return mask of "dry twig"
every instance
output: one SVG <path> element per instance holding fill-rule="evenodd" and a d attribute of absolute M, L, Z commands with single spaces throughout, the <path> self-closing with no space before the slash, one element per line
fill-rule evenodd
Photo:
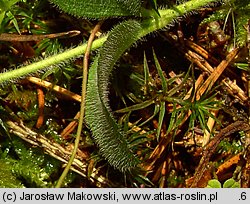
<path fill-rule="evenodd" d="M 190 187 L 194 188 L 197 187 L 198 183 L 203 176 L 204 172 L 207 170 L 211 156 L 212 156 L 220 142 L 225 138 L 237 132 L 242 131 L 249 131 L 250 127 L 248 123 L 241 121 L 237 121 L 229 125 L 220 131 L 208 144 L 205 148 L 203 152 L 202 157 L 197 168 L 196 169 L 194 176 L 193 181 Z"/>

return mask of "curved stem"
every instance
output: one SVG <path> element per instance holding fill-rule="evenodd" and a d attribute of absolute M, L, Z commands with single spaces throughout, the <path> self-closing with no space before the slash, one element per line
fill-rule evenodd
<path fill-rule="evenodd" d="M 87 86 L 88 66 L 88 61 L 90 53 L 92 46 L 93 41 L 95 37 L 95 35 L 101 27 L 102 21 L 98 23 L 93 30 L 89 38 L 85 52 L 84 60 L 83 65 L 83 73 L 82 86 L 81 105 L 80 110 L 80 114 L 77 131 L 74 147 L 70 159 L 65 168 L 59 179 L 57 185 L 56 183 L 56 188 L 60 188 L 74 160 L 75 156 L 76 155 L 80 139 L 83 123 L 85 112 L 86 94 Z"/>

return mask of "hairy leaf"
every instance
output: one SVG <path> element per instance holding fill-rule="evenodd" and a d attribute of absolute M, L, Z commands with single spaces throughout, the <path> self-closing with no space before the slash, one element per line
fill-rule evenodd
<path fill-rule="evenodd" d="M 129 20 L 117 26 L 111 31 L 107 40 L 100 51 L 99 55 L 95 60 L 90 70 L 88 82 L 86 109 L 85 118 L 92 131 L 94 137 L 100 148 L 102 154 L 109 162 L 113 166 L 123 172 L 129 170 L 137 165 L 140 162 L 128 147 L 128 143 L 125 135 L 119 127 L 111 113 L 111 111 L 108 102 L 108 87 L 110 75 L 116 62 L 127 48 L 128 49 L 137 39 L 138 33 L 141 29 L 140 25 L 137 21 Z"/>
<path fill-rule="evenodd" d="M 52 2 L 65 12 L 73 15 L 79 17 L 93 18 L 96 19 L 112 17 L 127 16 L 138 16 L 140 15 L 141 7 L 141 0 L 111 0 L 107 1 L 101 0 L 51 0 L 51 3 Z"/>

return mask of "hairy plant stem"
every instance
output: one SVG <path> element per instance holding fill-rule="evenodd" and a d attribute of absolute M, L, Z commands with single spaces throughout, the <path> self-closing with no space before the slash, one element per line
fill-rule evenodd
<path fill-rule="evenodd" d="M 160 17 L 156 15 L 154 11 L 149 11 L 145 13 L 145 17 L 151 17 L 142 21 L 142 26 L 143 28 L 139 34 L 138 39 L 150 33 L 165 27 L 179 18 L 179 17 L 184 15 L 210 3 L 215 3 L 220 1 L 217 0 L 192 0 L 182 4 L 169 9 L 159 10 Z M 41 61 L 37 62 L 31 64 L 20 68 L 5 72 L 0 74 L 0 84 L 6 81 L 13 80 L 11 79 L 19 78 L 32 73 L 36 72 L 52 65 L 57 64 L 68 59 L 78 56 L 82 54 L 86 51 L 87 44 L 84 44 L 72 49 L 68 50 L 64 52 L 47 58 Z M 102 45 L 106 40 L 108 36 L 104 36 L 94 41 L 92 45 L 92 50 L 96 49 L 102 46 Z"/>
<path fill-rule="evenodd" d="M 75 48 L 67 50 L 62 53 L 48 57 L 38 62 L 33 63 L 14 70 L 8 71 L 5 72 L 0 74 L 0 84 L 6 81 L 22 77 L 29 74 L 34 73 L 40 70 L 42 70 L 52 65 L 57 64 L 68 59 L 79 56 L 85 53 L 87 47 L 87 43 L 84 44 L 79 46 Z M 102 44 L 106 41 L 107 37 L 108 36 L 104 36 L 100 38 L 95 40 L 92 45 L 91 50 L 93 50 L 97 49 L 102 46 Z"/>
<path fill-rule="evenodd" d="M 82 86 L 81 103 L 80 110 L 80 114 L 77 131 L 74 147 L 70 159 L 65 168 L 58 181 L 56 185 L 57 188 L 60 188 L 71 167 L 72 164 L 77 153 L 77 151 L 79 144 L 81 134 L 83 125 L 85 112 L 86 96 L 87 85 L 88 67 L 88 62 L 91 49 L 93 41 L 95 37 L 95 35 L 99 30 L 101 26 L 102 22 L 102 21 L 96 25 L 91 34 L 88 41 L 84 57 L 83 66 L 83 73 Z"/>

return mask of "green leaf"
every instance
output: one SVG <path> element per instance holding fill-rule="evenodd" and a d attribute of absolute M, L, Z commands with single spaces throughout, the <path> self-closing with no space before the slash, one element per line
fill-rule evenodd
<path fill-rule="evenodd" d="M 216 179 L 211 179 L 213 180 L 209 180 L 208 183 L 207 188 L 221 188 L 221 183 Z"/>
<path fill-rule="evenodd" d="M 160 135 L 163 122 L 165 114 L 165 102 L 161 102 L 160 107 L 159 117 L 157 130 L 156 137 L 159 142 L 159 139 Z"/>
<path fill-rule="evenodd" d="M 205 130 L 206 129 L 209 133 L 210 131 L 210 130 L 208 126 L 207 125 L 205 116 L 203 111 L 198 107 L 197 116 L 198 114 L 198 119 L 203 130 Z"/>
<path fill-rule="evenodd" d="M 183 89 L 183 87 L 186 83 L 188 79 L 189 75 L 190 68 L 189 70 L 188 68 L 188 71 L 186 73 L 184 78 L 182 80 L 180 85 L 179 83 L 179 85 L 172 88 L 172 89 L 167 92 L 167 96 L 170 97 L 174 95 L 176 93 L 182 89 Z M 177 75 L 174 77 L 170 79 L 170 83 L 173 78 L 174 82 L 176 79 L 182 76 L 182 74 L 178 74 L 180 75 Z"/>
<path fill-rule="evenodd" d="M 139 145 L 144 143 L 150 140 L 151 139 L 147 137 L 148 132 L 147 134 L 141 134 L 140 132 L 136 132 L 134 133 L 133 133 L 129 139 L 129 146 L 130 148 L 135 147 L 135 148 L 139 146 Z"/>
<path fill-rule="evenodd" d="M 152 81 L 152 77 L 151 77 L 148 65 L 146 55 L 144 51 L 144 67 L 143 65 L 144 71 L 144 87 L 145 85 L 144 90 L 144 94 L 146 95 L 148 93 L 149 89 L 150 82 Z"/>
<path fill-rule="evenodd" d="M 7 0 L 9 1 L 5 0 L 0 0 L 0 27 L 1 29 L 1 25 L 6 13 L 11 7 L 11 6 L 15 4 L 20 0 Z"/>
<path fill-rule="evenodd" d="M 5 12 L 0 12 L 0 27 L 1 29 L 1 25 L 5 15 Z"/>
<path fill-rule="evenodd" d="M 177 126 L 176 122 L 178 114 L 178 110 L 176 108 L 176 103 L 173 103 L 173 109 L 170 119 L 167 131 L 166 135 L 167 134 L 168 134 Z"/>
<path fill-rule="evenodd" d="M 235 181 L 233 178 L 229 178 L 231 179 L 226 180 L 223 185 L 223 188 L 240 188 L 240 183 Z"/>
<path fill-rule="evenodd" d="M 140 16 L 141 8 L 141 0 L 111 0 L 107 1 L 101 0 L 94 0 L 96 1 L 90 0 L 51 0 L 51 2 L 52 2 L 65 12 L 73 15 L 79 17 L 83 17 L 97 19 L 101 19 L 110 17 L 131 16 Z"/>
<path fill-rule="evenodd" d="M 91 67 L 89 74 L 87 94 L 85 119 L 90 128 L 92 132 L 92 135 L 99 147 L 102 156 L 107 159 L 110 164 L 121 171 L 126 171 L 137 165 L 138 161 L 128 147 L 128 144 L 125 138 L 125 135 L 116 123 L 114 117 L 109 113 L 111 112 L 108 107 L 104 103 L 98 91 L 98 78 L 97 73 L 99 57 L 96 59 Z"/>
<path fill-rule="evenodd" d="M 133 177 L 138 183 L 143 184 L 146 186 L 147 186 L 151 187 L 155 185 L 150 181 L 151 180 L 147 178 L 147 177 L 140 174 L 137 175 L 133 176 Z"/>
<path fill-rule="evenodd" d="M 248 64 L 246 63 L 234 63 L 235 66 L 239 69 L 246 71 L 250 71 L 250 68 Z"/>
<path fill-rule="evenodd" d="M 6 13 L 6 17 L 7 15 L 11 20 L 11 21 L 14 25 L 14 26 L 19 34 L 21 34 L 21 32 L 19 28 L 18 23 L 14 15 L 9 11 Z"/>
<path fill-rule="evenodd" d="M 7 11 L 11 8 L 11 6 L 15 4 L 19 1 L 21 0 L 0 0 L 0 12 Z"/>
<path fill-rule="evenodd" d="M 153 55 L 156 67 L 159 75 L 161 79 L 162 85 L 163 94 L 165 95 L 167 92 L 168 87 L 167 86 L 167 81 L 164 75 L 161 67 L 154 51 L 153 49 Z"/>
<path fill-rule="evenodd" d="M 160 14 L 158 10 L 157 0 L 150 0 L 150 3 L 153 8 L 160 17 Z"/>
<path fill-rule="evenodd" d="M 7 127 L 6 127 L 4 122 L 0 117 L 0 131 L 1 135 L 5 135 L 9 136 L 9 132 Z"/>
<path fill-rule="evenodd" d="M 98 56 L 91 67 L 89 73 L 87 93 L 85 119 L 91 130 L 94 138 L 99 146 L 101 154 L 105 157 L 112 166 L 123 172 L 133 169 L 140 162 L 129 148 L 128 145 L 125 134 L 117 124 L 111 112 L 108 102 L 108 91 L 109 79 L 115 64 L 125 50 L 129 48 L 138 38 L 138 33 L 142 30 L 139 22 L 133 20 L 129 20 L 122 23 L 117 26 L 111 31 L 107 40 L 103 45 Z"/>
<path fill-rule="evenodd" d="M 149 99 L 149 100 L 142 102 L 138 104 L 137 104 L 127 107 L 124 108 L 116 111 L 118 113 L 122 113 L 138 110 L 143 109 L 153 104 L 154 103 L 154 99 Z"/>

